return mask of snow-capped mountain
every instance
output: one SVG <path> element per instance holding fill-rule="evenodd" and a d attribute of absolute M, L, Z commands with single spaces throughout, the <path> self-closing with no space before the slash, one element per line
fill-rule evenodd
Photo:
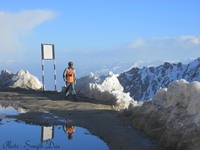
<path fill-rule="evenodd" d="M 119 74 L 131 69 L 132 68 L 143 68 L 144 66 L 147 67 L 152 67 L 152 66 L 156 67 L 162 64 L 167 61 L 161 60 L 159 60 L 155 61 L 126 61 L 122 62 L 106 63 L 108 62 L 100 63 L 96 63 L 88 65 L 84 64 L 76 64 L 77 74 L 77 78 L 85 76 L 92 72 L 93 73 L 96 75 L 108 75 L 110 71 L 114 73 L 115 74 Z M 184 64 L 188 64 L 191 61 L 195 59 L 193 58 L 189 58 L 191 59 L 175 60 L 171 60 L 166 62 L 175 63 L 176 63 L 180 62 Z"/>
<path fill-rule="evenodd" d="M 101 62 L 97 63 L 89 64 L 77 62 L 74 62 L 77 75 L 77 79 L 85 76 L 91 73 L 92 72 L 96 75 L 108 75 L 111 70 L 114 74 L 119 74 L 131 69 L 131 68 L 136 67 L 141 69 L 144 65 L 145 67 L 149 67 L 153 66 L 156 67 L 164 63 L 166 61 L 127 61 L 125 62 L 119 62 L 111 63 L 105 62 L 101 63 Z M 41 62 L 28 63 L 20 62 L 13 60 L 9 60 L 7 61 L 0 61 L 0 70 L 11 70 L 12 72 L 16 72 L 20 70 L 20 69 L 27 70 L 32 73 L 32 75 L 36 76 L 41 82 L 42 78 L 42 71 Z M 45 76 L 45 89 L 50 90 L 54 90 L 54 69 L 50 60 L 50 62 L 46 61 L 44 66 Z M 66 84 L 63 81 L 62 74 L 64 69 L 66 68 L 67 64 L 68 63 L 64 64 L 58 61 L 56 63 L 57 84 L 58 90 L 61 90 L 61 87 Z M 184 64 L 186 64 L 192 60 L 190 59 L 186 59 L 177 61 L 179 60 L 168 61 L 171 63 L 176 63 L 180 61 Z"/>
<path fill-rule="evenodd" d="M 200 81 L 200 57 L 186 65 L 182 64 L 181 62 L 177 63 L 171 63 L 165 62 L 164 64 L 157 67 L 143 67 L 142 69 L 136 68 L 135 67 L 131 69 L 130 70 L 120 74 L 118 78 L 121 84 L 124 88 L 125 93 L 126 92 L 130 92 L 130 96 L 135 100 L 146 100 L 151 99 L 158 89 L 162 88 L 167 87 L 170 82 L 177 80 L 184 79 L 189 82 L 196 81 Z"/>

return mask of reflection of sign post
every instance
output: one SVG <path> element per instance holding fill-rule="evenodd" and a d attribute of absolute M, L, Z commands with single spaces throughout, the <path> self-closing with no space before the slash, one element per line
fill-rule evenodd
<path fill-rule="evenodd" d="M 54 45 L 52 44 L 41 44 L 42 60 L 42 73 L 43 89 L 44 92 L 44 60 L 53 60 L 54 62 L 54 79 L 55 91 L 56 89 L 56 69 L 55 60 Z"/>
<path fill-rule="evenodd" d="M 53 126 L 49 126 L 49 127 L 44 126 L 42 127 L 41 136 L 41 141 L 44 141 L 49 140 L 53 138 L 54 138 L 54 127 Z"/>

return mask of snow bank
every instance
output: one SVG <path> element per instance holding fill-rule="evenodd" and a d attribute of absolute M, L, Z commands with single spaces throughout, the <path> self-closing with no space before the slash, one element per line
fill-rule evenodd
<path fill-rule="evenodd" d="M 168 89 L 165 88 L 158 91 L 157 92 L 153 98 L 152 101 L 154 104 L 159 105 L 166 107 L 170 106 L 186 108 L 186 110 L 187 114 L 191 114 L 189 115 L 200 113 L 200 83 L 196 81 L 195 81 L 191 83 L 186 82 L 184 79 L 179 80 L 181 81 L 176 80 L 178 81 L 171 82 L 168 86 Z"/>
<path fill-rule="evenodd" d="M 109 72 L 108 76 L 96 76 L 92 73 L 91 73 L 88 75 L 77 80 L 76 89 L 76 91 L 79 96 L 97 100 L 113 105 L 118 106 L 118 108 L 128 108 L 129 104 L 134 105 L 134 106 L 137 105 L 137 101 L 136 103 L 129 95 L 129 93 L 124 93 L 123 90 L 124 90 L 117 78 L 118 75 L 116 75 L 111 72 Z"/>
<path fill-rule="evenodd" d="M 43 86 L 43 85 L 38 79 L 38 78 L 32 75 L 27 71 L 21 70 L 16 73 L 12 73 L 7 70 L 2 70 L 0 76 L 0 89 L 11 88 L 19 88 L 26 89 L 41 90 Z"/>
<path fill-rule="evenodd" d="M 190 83 L 187 82 L 183 79 L 171 82 L 168 86 L 168 88 L 164 88 L 157 91 L 152 100 L 153 101 L 144 102 L 142 106 L 140 107 L 129 108 L 129 111 L 133 112 L 129 115 L 132 120 L 132 125 L 136 128 L 145 131 L 149 135 L 158 138 L 161 145 L 165 145 L 168 149 L 185 150 L 189 149 L 193 150 L 199 149 L 200 145 L 200 86 L 200 82 L 195 81 Z M 120 112 L 120 115 L 125 115 L 128 113 L 124 111 L 125 112 Z"/>

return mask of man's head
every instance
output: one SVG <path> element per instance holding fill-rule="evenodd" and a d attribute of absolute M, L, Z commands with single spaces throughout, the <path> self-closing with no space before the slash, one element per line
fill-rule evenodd
<path fill-rule="evenodd" d="M 73 62 L 69 61 L 71 62 L 68 62 L 68 66 L 71 67 L 73 66 Z"/>
<path fill-rule="evenodd" d="M 73 139 L 73 133 L 69 133 L 68 135 L 68 139 L 71 140 Z"/>

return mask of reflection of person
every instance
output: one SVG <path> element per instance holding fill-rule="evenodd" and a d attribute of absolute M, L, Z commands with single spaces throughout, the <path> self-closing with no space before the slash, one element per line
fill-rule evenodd
<path fill-rule="evenodd" d="M 73 99 L 76 100 L 77 100 L 76 95 L 75 89 L 76 77 L 76 73 L 74 68 L 73 67 L 73 62 L 69 62 L 68 65 L 67 69 L 66 67 L 63 73 L 63 78 L 66 83 L 66 86 L 65 97 L 67 100 L 67 96 L 71 93 L 72 93 Z"/>
<path fill-rule="evenodd" d="M 71 140 L 73 139 L 73 134 L 75 131 L 75 126 L 69 126 L 65 125 L 67 126 L 63 126 L 63 130 L 66 131 L 64 132 L 68 134 L 68 139 Z"/>

